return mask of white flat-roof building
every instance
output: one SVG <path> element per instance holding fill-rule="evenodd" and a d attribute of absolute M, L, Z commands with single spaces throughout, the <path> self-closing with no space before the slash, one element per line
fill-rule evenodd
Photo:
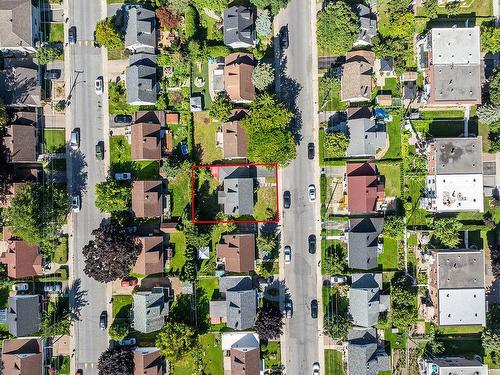
<path fill-rule="evenodd" d="M 422 375 L 447 375 L 451 374 L 464 375 L 488 375 L 488 366 L 475 359 L 468 359 L 461 357 L 435 357 L 431 358 L 425 358 L 421 363 Z"/>
<path fill-rule="evenodd" d="M 444 326 L 465 325 L 484 325 L 484 321 L 486 312 L 485 289 L 439 289 L 439 323 Z"/>

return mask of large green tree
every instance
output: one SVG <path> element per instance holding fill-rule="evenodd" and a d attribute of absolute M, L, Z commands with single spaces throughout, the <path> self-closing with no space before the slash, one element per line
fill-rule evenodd
<path fill-rule="evenodd" d="M 325 256 L 324 263 L 323 267 L 326 274 L 331 275 L 342 275 L 346 273 L 347 267 L 347 252 L 345 248 L 342 244 L 338 243 L 334 243 L 327 247 L 325 251 Z"/>
<path fill-rule="evenodd" d="M 9 118 L 4 101 L 0 97 L 0 130 L 6 126 L 8 122 Z"/>
<path fill-rule="evenodd" d="M 405 227 L 404 218 L 401 216 L 389 216 L 385 218 L 384 224 L 383 235 L 389 237 L 397 239 L 403 238 Z"/>
<path fill-rule="evenodd" d="M 496 27 L 494 21 L 489 22 L 481 24 L 481 50 L 486 53 L 495 53 L 500 52 L 500 28 Z"/>
<path fill-rule="evenodd" d="M 275 71 L 272 65 L 268 63 L 259 63 L 254 69 L 252 75 L 252 81 L 254 85 L 257 90 L 262 91 L 268 88 L 273 82 L 275 78 Z"/>
<path fill-rule="evenodd" d="M 500 68 L 496 68 L 492 75 L 489 79 L 489 85 L 488 83 L 489 91 L 489 96 L 490 102 L 497 106 L 500 106 Z"/>
<path fill-rule="evenodd" d="M 64 335 L 69 335 L 72 322 L 71 313 L 69 308 L 68 299 L 60 297 L 54 300 L 49 301 L 47 309 L 42 315 L 40 330 L 40 335 L 43 337 L 52 337 Z"/>
<path fill-rule="evenodd" d="M 227 96 L 223 94 L 219 94 L 213 102 L 209 111 L 210 118 L 216 119 L 222 122 L 224 122 L 228 120 L 230 114 L 233 107 L 229 100 Z"/>
<path fill-rule="evenodd" d="M 111 339 L 118 341 L 122 340 L 128 335 L 130 328 L 129 324 L 124 320 L 115 319 L 111 325 L 108 331 Z"/>
<path fill-rule="evenodd" d="M 273 15 L 277 15 L 279 11 L 287 6 L 288 2 L 288 0 L 251 0 L 251 3 L 259 9 L 270 9 Z"/>
<path fill-rule="evenodd" d="M 453 248 L 457 246 L 461 241 L 459 236 L 459 232 L 462 228 L 462 223 L 453 217 L 449 218 L 436 218 L 433 222 L 433 237 L 443 245 L 449 248 Z"/>
<path fill-rule="evenodd" d="M 334 339 L 338 339 L 345 340 L 347 337 L 348 331 L 352 325 L 348 318 L 342 315 L 333 315 L 325 318 L 324 327 L 324 333 L 330 337 Z"/>
<path fill-rule="evenodd" d="M 349 4 L 343 1 L 331 2 L 322 10 L 318 13 L 317 24 L 317 36 L 318 46 L 329 54 L 334 55 L 343 55 L 353 47 L 353 43 L 356 41 L 360 31 L 359 20 Z"/>
<path fill-rule="evenodd" d="M 124 37 L 121 32 L 115 24 L 115 20 L 114 17 L 109 17 L 104 20 L 98 21 L 96 26 L 95 37 L 97 43 L 111 49 L 123 47 Z"/>
<path fill-rule="evenodd" d="M 107 180 L 95 185 L 96 193 L 96 199 L 95 204 L 97 208 L 104 212 L 112 212 L 125 211 L 129 209 L 131 198 L 131 189 L 130 185 L 117 181 L 109 177 Z"/>
<path fill-rule="evenodd" d="M 349 144 L 349 139 L 347 135 L 343 132 L 325 132 L 324 155 L 325 159 L 330 158 L 342 158 L 346 156 L 346 152 Z"/>
<path fill-rule="evenodd" d="M 399 328 L 405 328 L 411 326 L 416 322 L 418 317 L 417 304 L 417 288 L 413 286 L 411 279 L 406 277 L 404 273 L 397 273 L 391 281 L 391 310 L 393 325 Z"/>
<path fill-rule="evenodd" d="M 438 18 L 438 1 L 436 0 L 425 0 L 424 4 L 423 5 L 424 12 L 426 17 L 433 19 Z"/>
<path fill-rule="evenodd" d="M 50 46 L 43 46 L 39 48 L 38 47 L 36 54 L 37 59 L 39 64 L 41 65 L 45 65 L 59 57 L 61 54 L 60 50 L 54 47 Z"/>
<path fill-rule="evenodd" d="M 296 157 L 296 146 L 290 124 L 293 115 L 284 105 L 278 102 L 274 96 L 267 94 L 262 94 L 255 99 L 251 106 L 251 114 L 241 121 L 248 136 L 248 157 L 251 161 L 261 163 L 270 163 L 277 162 L 283 167 Z"/>
<path fill-rule="evenodd" d="M 101 354 L 98 360 L 97 368 L 99 372 L 99 375 L 132 375 L 134 372 L 134 362 L 133 358 L 134 356 L 132 351 L 128 349 L 122 348 L 109 348 Z"/>
<path fill-rule="evenodd" d="M 221 13 L 228 7 L 229 1 L 230 0 L 192 0 L 193 5 L 197 8 L 200 13 L 204 11 L 204 9 L 207 9 L 215 12 L 219 14 L 223 14 Z"/>
<path fill-rule="evenodd" d="M 186 324 L 177 322 L 168 321 L 157 335 L 156 338 L 156 345 L 160 350 L 161 354 L 169 361 L 175 362 L 182 358 L 193 349 L 196 344 L 196 331 L 190 326 Z"/>

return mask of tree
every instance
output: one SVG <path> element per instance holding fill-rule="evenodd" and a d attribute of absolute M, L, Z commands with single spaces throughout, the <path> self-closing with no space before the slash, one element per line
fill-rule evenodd
<path fill-rule="evenodd" d="M 403 238 L 405 227 L 404 218 L 401 216 L 389 216 L 385 218 L 384 224 L 383 235 L 389 237 L 397 239 Z"/>
<path fill-rule="evenodd" d="M 200 61 L 204 59 L 206 59 L 206 50 L 205 45 L 198 42 L 194 40 L 190 40 L 188 44 L 188 56 L 191 61 Z"/>
<path fill-rule="evenodd" d="M 417 307 L 416 303 L 417 289 L 413 286 L 410 278 L 406 277 L 404 273 L 397 273 L 391 281 L 391 307 L 393 326 L 400 328 L 406 328 L 412 325 L 417 321 L 418 315 Z"/>
<path fill-rule="evenodd" d="M 193 5 L 197 8 L 200 13 L 205 9 L 208 9 L 220 14 L 228 7 L 229 0 L 192 0 Z"/>
<path fill-rule="evenodd" d="M 459 236 L 459 232 L 462 228 L 462 224 L 455 218 L 454 217 L 450 218 L 438 218 L 434 219 L 433 224 L 433 237 L 446 247 L 453 248 L 457 246 L 461 241 Z"/>
<path fill-rule="evenodd" d="M 84 271 L 86 275 L 100 282 L 107 283 L 126 276 L 129 274 L 131 268 L 135 263 L 142 249 L 141 243 L 134 241 L 133 237 L 122 227 L 115 223 L 102 225 L 91 233 L 96 238 L 83 247 L 83 254 L 85 258 L 85 266 Z"/>
<path fill-rule="evenodd" d="M 275 78 L 274 76 L 275 72 L 274 68 L 271 64 L 267 63 L 259 63 L 254 69 L 252 75 L 252 81 L 256 89 L 260 91 L 264 91 L 266 89 L 271 85 Z"/>
<path fill-rule="evenodd" d="M 348 331 L 352 325 L 348 318 L 342 315 L 333 315 L 325 318 L 324 327 L 324 333 L 333 339 L 337 339 L 344 340 L 347 338 Z"/>
<path fill-rule="evenodd" d="M 496 106 L 500 106 L 500 68 L 496 68 L 493 73 L 493 74 L 489 79 L 489 98 L 491 103 Z"/>
<path fill-rule="evenodd" d="M 178 156 L 175 153 L 170 155 L 164 161 L 162 168 L 164 173 L 167 178 L 174 178 L 178 173 L 181 167 L 181 162 Z"/>
<path fill-rule="evenodd" d="M 332 132 L 324 131 L 325 139 L 324 148 L 325 158 L 341 158 L 345 157 L 346 153 L 349 143 L 349 139 L 347 135 L 343 132 Z"/>
<path fill-rule="evenodd" d="M 156 340 L 156 346 L 164 357 L 169 361 L 176 362 L 182 358 L 193 349 L 196 343 L 196 331 L 190 326 L 184 323 L 168 321 L 157 335 Z"/>
<path fill-rule="evenodd" d="M 317 26 L 317 39 L 319 47 L 331 55 L 343 55 L 352 48 L 353 44 L 357 39 L 360 31 L 359 20 L 349 4 L 343 1 L 330 2 L 325 8 L 318 13 Z"/>
<path fill-rule="evenodd" d="M 123 320 L 115 319 L 111 325 L 108 332 L 110 336 L 110 338 L 116 341 L 118 341 L 122 340 L 128 335 L 130 327 L 128 323 L 127 322 Z"/>
<path fill-rule="evenodd" d="M 482 345 L 486 356 L 490 358 L 492 362 L 497 364 L 500 363 L 500 330 L 495 330 L 485 329 L 482 334 Z"/>
<path fill-rule="evenodd" d="M 491 245 L 490 248 L 491 257 L 492 271 L 495 276 L 495 278 L 499 278 L 500 276 L 500 246 L 496 245 Z"/>
<path fill-rule="evenodd" d="M 428 336 L 429 340 L 426 345 L 425 349 L 429 352 L 434 355 L 436 355 L 440 354 L 444 352 L 444 346 L 442 342 L 436 340 L 436 330 L 434 324 L 430 324 Z"/>
<path fill-rule="evenodd" d="M 95 34 L 95 39 L 97 43 L 106 47 L 110 49 L 119 48 L 123 47 L 123 43 L 124 39 L 123 35 L 115 24 L 115 17 L 109 17 L 104 20 L 101 20 L 97 22 Z"/>
<path fill-rule="evenodd" d="M 69 212 L 69 200 L 66 190 L 51 184 L 27 183 L 22 187 L 16 190 L 16 194 L 10 201 L 10 206 L 3 211 L 3 217 L 7 225 L 13 228 L 13 234 L 29 243 L 31 245 L 38 245 L 42 250 L 45 255 L 50 255 L 55 249 L 59 243 L 60 239 L 60 231 L 63 225 L 66 221 L 66 217 Z"/>
<path fill-rule="evenodd" d="M 96 199 L 95 204 L 97 208 L 104 212 L 109 212 L 109 213 L 128 210 L 131 202 L 131 187 L 128 185 L 111 178 L 107 178 L 106 180 L 100 183 L 96 184 L 95 188 L 96 190 Z"/>
<path fill-rule="evenodd" d="M 498 121 L 500 121 L 500 106 L 496 106 L 489 104 L 483 104 L 485 105 L 478 106 L 477 109 L 477 114 L 480 121 L 488 125 Z"/>
<path fill-rule="evenodd" d="M 50 46 L 43 46 L 39 48 L 38 48 L 36 52 L 36 56 L 39 64 L 41 65 L 45 65 L 50 62 L 58 58 L 61 53 L 60 50 L 54 47 Z"/>
<path fill-rule="evenodd" d="M 453 15 L 454 16 L 459 14 L 460 13 L 461 3 L 460 1 L 450 1 L 445 4 L 445 7 L 449 15 Z"/>
<path fill-rule="evenodd" d="M 173 29 L 177 28 L 181 24 L 182 20 L 180 13 L 174 10 L 167 6 L 162 6 L 156 9 L 156 16 L 162 28 Z"/>
<path fill-rule="evenodd" d="M 6 126 L 9 120 L 9 115 L 8 115 L 4 101 L 0 97 L 0 131 Z"/>
<path fill-rule="evenodd" d="M 438 18 L 438 4 L 437 0 L 426 0 L 423 5 L 424 13 L 427 18 L 432 19 Z"/>
<path fill-rule="evenodd" d="M 257 236 L 256 243 L 259 254 L 259 258 L 265 260 L 270 260 L 275 258 L 279 249 L 280 239 L 279 235 L 275 232 L 269 233 L 264 233 L 262 231 L 258 237 Z"/>
<path fill-rule="evenodd" d="M 481 50 L 486 53 L 495 53 L 500 52 L 500 28 L 496 27 L 495 22 L 494 21 L 490 22 L 486 22 L 481 24 Z"/>
<path fill-rule="evenodd" d="M 40 327 L 40 335 L 45 338 L 65 335 L 69 335 L 72 322 L 68 301 L 67 299 L 58 298 L 54 301 L 50 301 L 46 311 L 43 312 Z"/>
<path fill-rule="evenodd" d="M 251 110 L 251 114 L 242 120 L 242 124 L 248 136 L 248 157 L 251 161 L 259 163 L 270 163 L 277 162 L 283 167 L 296 157 L 296 148 L 294 138 L 290 126 L 293 115 L 285 106 L 277 101 L 274 96 L 267 94 L 262 94 L 256 98 L 250 106 Z"/>
<path fill-rule="evenodd" d="M 229 100 L 227 96 L 223 94 L 219 94 L 216 99 L 212 103 L 209 112 L 210 117 L 219 121 L 224 122 L 228 120 L 230 114 L 233 107 Z"/>
<path fill-rule="evenodd" d="M 166 3 L 167 7 L 172 10 L 176 13 L 179 14 L 183 14 L 190 4 L 190 0 L 167 0 Z"/>
<path fill-rule="evenodd" d="M 270 13 L 268 9 L 264 9 L 260 10 L 259 8 L 255 24 L 255 26 L 257 35 L 263 36 L 266 37 L 270 35 L 272 30 L 272 26 L 271 17 Z"/>
<path fill-rule="evenodd" d="M 283 320 L 282 322 L 283 314 L 279 309 L 273 305 L 267 305 L 259 310 L 258 316 L 254 328 L 257 333 L 258 333 L 260 338 L 266 340 L 274 339 L 279 337 L 283 332 L 282 328 L 283 326 Z"/>
<path fill-rule="evenodd" d="M 288 1 L 289 0 L 251 0 L 251 2 L 254 6 L 260 10 L 260 9 L 264 9 L 266 8 L 270 9 L 273 15 L 277 15 L 280 10 L 286 8 Z"/>
<path fill-rule="evenodd" d="M 134 371 L 134 367 L 133 352 L 130 350 L 122 348 L 109 348 L 102 353 L 98 360 L 97 367 L 100 375 L 133 375 Z"/>
<path fill-rule="evenodd" d="M 345 247 L 338 243 L 335 243 L 326 248 L 325 253 L 325 257 L 323 267 L 326 274 L 331 275 L 344 275 L 347 269 L 347 263 L 346 261 L 347 257 L 347 253 Z"/>

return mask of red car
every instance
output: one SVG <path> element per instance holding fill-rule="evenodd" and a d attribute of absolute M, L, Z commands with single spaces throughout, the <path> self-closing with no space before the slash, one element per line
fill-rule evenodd
<path fill-rule="evenodd" d="M 130 278 L 126 279 L 122 279 L 121 284 L 122 287 L 134 287 L 136 286 L 138 281 L 137 278 Z"/>
<path fill-rule="evenodd" d="M 75 373 L 75 375 L 83 375 L 83 370 L 82 369 L 78 369 Z"/>

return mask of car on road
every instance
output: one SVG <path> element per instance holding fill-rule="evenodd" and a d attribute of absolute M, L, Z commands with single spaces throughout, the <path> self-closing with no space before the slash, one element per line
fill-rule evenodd
<path fill-rule="evenodd" d="M 120 346 L 131 346 L 136 345 L 136 339 L 134 338 L 127 338 L 129 339 L 125 339 L 121 340 L 118 342 Z"/>
<path fill-rule="evenodd" d="M 308 158 L 309 160 L 313 160 L 315 155 L 315 149 L 314 142 L 313 144 L 312 142 L 308 144 Z"/>
<path fill-rule="evenodd" d="M 80 194 L 73 194 L 71 197 L 71 203 L 70 207 L 72 211 L 76 213 L 80 211 L 81 207 L 81 203 Z"/>
<path fill-rule="evenodd" d="M 52 69 L 54 70 L 47 70 L 44 75 L 44 78 L 48 80 L 55 80 L 59 79 L 61 75 L 61 71 L 56 69 Z"/>
<path fill-rule="evenodd" d="M 83 370 L 82 369 L 78 369 L 75 373 L 75 375 L 83 375 Z"/>
<path fill-rule="evenodd" d="M 288 319 L 292 318 L 293 312 L 293 307 L 292 302 L 291 300 L 287 300 L 285 303 L 285 314 L 287 319 Z"/>
<path fill-rule="evenodd" d="M 12 290 L 16 292 L 25 291 L 27 291 L 29 288 L 29 284 L 27 283 L 17 283 L 12 285 Z"/>
<path fill-rule="evenodd" d="M 125 172 L 123 173 L 115 173 L 114 178 L 115 176 L 115 180 L 120 181 L 131 180 L 132 176 L 131 173 Z"/>
<path fill-rule="evenodd" d="M 121 114 L 114 116 L 114 122 L 117 123 L 131 123 L 133 119 L 131 115 Z"/>
<path fill-rule="evenodd" d="M 103 160 L 104 158 L 104 143 L 103 141 L 99 141 L 96 145 L 96 158 L 99 160 Z"/>
<path fill-rule="evenodd" d="M 80 133 L 79 129 L 74 129 L 71 133 L 69 145 L 72 150 L 76 150 L 79 148 L 80 144 Z"/>
<path fill-rule="evenodd" d="M 285 48 L 286 50 L 289 46 L 289 35 L 288 26 L 283 26 L 280 30 L 279 36 L 280 48 L 284 50 Z"/>
<path fill-rule="evenodd" d="M 331 276 L 330 279 L 330 284 L 332 285 L 336 285 L 345 284 L 347 281 L 347 277 L 345 276 Z"/>
<path fill-rule="evenodd" d="M 290 191 L 286 191 L 283 193 L 283 197 L 284 207 L 286 209 L 290 208 L 291 204 L 291 195 Z"/>
<path fill-rule="evenodd" d="M 311 316 L 314 320 L 315 319 L 318 317 L 318 301 L 315 299 L 314 298 L 311 302 L 310 306 L 311 308 Z"/>
<path fill-rule="evenodd" d="M 312 185 L 309 185 L 308 190 L 309 201 L 312 202 L 314 202 L 316 199 L 316 189 L 314 184 L 310 184 Z"/>
<path fill-rule="evenodd" d="M 318 362 L 315 362 L 313 365 L 312 370 L 312 374 L 315 375 L 319 375 L 320 373 L 320 366 Z"/>
<path fill-rule="evenodd" d="M 95 81 L 95 91 L 97 95 L 102 95 L 103 93 L 103 77 L 101 76 L 99 77 L 97 77 Z"/>
<path fill-rule="evenodd" d="M 44 286 L 44 292 L 47 293 L 60 293 L 62 290 L 62 284 L 60 283 L 46 283 Z"/>
<path fill-rule="evenodd" d="M 99 327 L 101 330 L 105 330 L 107 328 L 107 324 L 108 318 L 107 311 L 102 311 L 101 315 L 100 313 L 99 323 Z"/>
<path fill-rule="evenodd" d="M 71 26 L 68 31 L 68 40 L 69 44 L 75 44 L 77 39 L 76 27 L 75 26 Z"/>
<path fill-rule="evenodd" d="M 316 250 L 316 237 L 314 234 L 310 234 L 308 238 L 308 250 L 310 254 L 315 254 Z"/>
<path fill-rule="evenodd" d="M 284 247 L 284 258 L 285 264 L 290 264 L 291 262 L 291 247 L 287 245 L 287 246 Z"/>
<path fill-rule="evenodd" d="M 122 279 L 121 284 L 122 287 L 134 287 L 136 286 L 138 281 L 137 278 L 133 277 L 129 277 L 131 278 L 126 278 Z"/>

